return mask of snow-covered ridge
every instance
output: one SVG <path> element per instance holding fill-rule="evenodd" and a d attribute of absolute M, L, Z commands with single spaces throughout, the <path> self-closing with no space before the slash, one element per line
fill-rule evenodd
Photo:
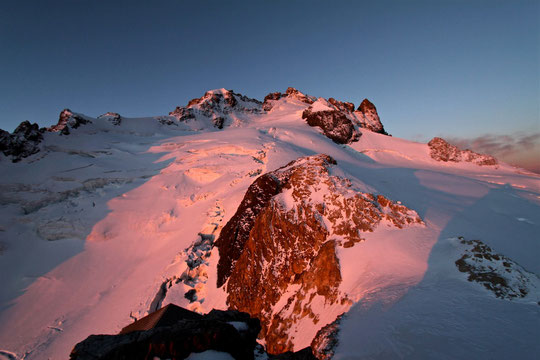
<path fill-rule="evenodd" d="M 228 286 L 234 285 L 231 276 L 218 288 L 218 264 L 224 260 L 214 242 L 225 233 L 224 225 L 230 223 L 252 184 L 288 175 L 289 179 L 260 211 L 252 229 L 244 234 L 253 248 L 244 247 L 234 267 L 247 269 L 250 263 L 246 248 L 256 255 L 266 248 L 269 261 L 260 265 L 282 285 L 264 316 L 288 320 L 271 323 L 268 328 L 295 350 L 311 343 L 321 349 L 333 348 L 336 358 L 511 358 L 540 352 L 539 306 L 533 301 L 534 281 L 528 283 L 527 297 L 499 298 L 482 284 L 470 280 L 455 264 L 468 250 L 474 271 L 490 271 L 490 266 L 510 275 L 508 285 L 519 279 L 517 268 L 528 280 L 540 274 L 538 234 L 540 230 L 540 176 L 503 164 L 479 166 L 473 162 L 438 161 L 430 155 L 430 146 L 372 132 L 354 120 L 358 112 L 353 104 L 314 98 L 293 89 L 265 101 L 271 108 L 257 113 L 231 110 L 221 130 L 199 112 L 184 122 L 171 115 L 132 119 L 112 112 L 77 125 L 77 118 L 65 120 L 69 135 L 26 124 L 15 134 L 1 133 L 11 146 L 24 143 L 32 153 L 15 163 L 12 153 L 0 158 L 0 356 L 29 359 L 66 358 L 74 345 L 91 334 L 113 334 L 157 308 L 172 303 L 200 313 L 227 308 Z M 362 135 L 355 142 L 337 144 L 318 127 L 310 127 L 301 114 L 313 105 L 314 114 L 332 110 L 347 117 Z M 469 246 L 449 238 L 479 239 L 495 253 L 520 265 L 508 274 L 503 263 L 477 258 Z M 398 209 L 402 206 L 415 212 L 424 223 L 393 222 L 391 218 L 417 218 Z M 219 112 L 230 105 L 220 89 Z M 252 270 L 235 273 L 237 284 L 250 282 L 241 278 Z M 337 163 L 328 162 L 314 154 L 326 154 Z M 213 92 L 200 102 L 212 102 Z M 378 222 L 371 232 L 364 227 Z M 264 225 L 274 221 L 273 231 Z M 199 101 L 190 106 L 200 108 Z"/>

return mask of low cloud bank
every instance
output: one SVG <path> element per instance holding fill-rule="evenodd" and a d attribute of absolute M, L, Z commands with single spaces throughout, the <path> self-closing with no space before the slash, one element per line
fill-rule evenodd
<path fill-rule="evenodd" d="M 535 172 L 540 174 L 540 132 L 530 133 L 517 132 L 512 134 L 502 135 L 498 135 L 488 134 L 473 138 L 443 137 L 449 142 L 457 146 L 462 149 L 470 149 L 476 152 L 488 154 L 494 156 L 498 159 L 513 165 L 521 167 Z"/>

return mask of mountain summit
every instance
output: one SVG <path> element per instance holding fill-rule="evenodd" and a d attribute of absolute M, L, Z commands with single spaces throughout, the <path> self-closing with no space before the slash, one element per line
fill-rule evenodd
<path fill-rule="evenodd" d="M 116 337 L 96 335 L 98 354 L 109 339 L 132 341 L 141 358 L 170 354 L 178 347 L 187 353 L 219 348 L 235 354 L 228 340 L 252 333 L 244 358 L 262 358 L 286 358 L 296 352 L 314 354 L 318 359 L 343 358 L 530 358 L 539 353 L 540 288 L 537 235 L 540 231 L 540 177 L 487 156 L 460 149 L 437 137 L 425 144 L 388 136 L 374 105 L 365 98 L 357 108 L 353 103 L 307 95 L 292 87 L 283 92 L 271 92 L 261 102 L 227 89 L 211 90 L 166 114 L 133 119 L 111 111 L 95 118 L 66 109 L 61 112 L 57 124 L 45 129 L 25 121 L 12 133 L 0 131 L 0 358 L 48 359 L 67 358 L 75 345 L 92 334 L 117 334 L 132 322 L 136 331 Z M 156 330 L 138 326 L 163 313 L 170 303 L 202 315 L 189 322 L 191 341 L 188 348 L 171 336 L 188 330 L 170 322 Z M 251 329 L 228 312 L 258 319 L 262 329 Z M 85 341 L 74 350 L 75 354 L 87 345 Z M 222 313 L 218 322 L 205 322 Z M 216 335 L 207 343 L 205 348 L 199 342 Z"/>

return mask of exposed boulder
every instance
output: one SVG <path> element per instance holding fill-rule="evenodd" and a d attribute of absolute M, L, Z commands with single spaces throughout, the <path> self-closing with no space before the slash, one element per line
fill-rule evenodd
<path fill-rule="evenodd" d="M 341 282 L 340 266 L 336 251 L 337 246 L 350 247 L 364 240 L 361 233 L 372 231 L 382 222 L 399 228 L 412 224 L 423 223 L 415 212 L 380 195 L 376 196 L 356 191 L 348 180 L 330 174 L 331 167 L 336 164 L 334 159 L 326 155 L 315 155 L 298 159 L 283 167 L 259 177 L 249 188 L 237 211 L 224 228 L 216 242 L 220 255 L 218 266 L 218 285 L 226 284 L 227 300 L 231 308 L 246 312 L 259 318 L 262 324 L 261 336 L 265 339 L 269 353 L 279 353 L 293 349 L 294 328 L 302 322 L 315 335 L 317 330 L 326 324 L 319 322 L 321 308 L 330 307 L 345 312 L 352 303 L 338 289 Z M 318 302 L 318 307 L 315 311 L 311 305 Z"/>
<path fill-rule="evenodd" d="M 48 131 L 55 132 L 59 132 L 63 135 L 68 135 L 70 132 L 70 128 L 75 129 L 82 125 L 93 123 L 90 119 L 83 115 L 77 113 L 73 113 L 71 110 L 66 108 L 60 114 L 59 119 L 57 124 L 52 126 L 48 128 Z"/>
<path fill-rule="evenodd" d="M 5 155 L 11 157 L 13 162 L 17 162 L 24 158 L 36 153 L 40 151 L 40 143 L 43 139 L 43 135 L 44 129 L 40 129 L 36 123 L 32 124 L 28 121 L 24 121 L 16 128 L 12 134 L 10 134 L 6 131 L 0 129 L 0 150 Z"/>
<path fill-rule="evenodd" d="M 356 141 L 360 138 L 361 134 L 355 127 L 353 123 L 342 110 L 332 110 L 314 111 L 313 105 L 311 106 L 302 113 L 302 119 L 305 119 L 308 125 L 321 128 L 324 134 L 333 141 L 340 144 L 347 144 Z"/>
<path fill-rule="evenodd" d="M 385 131 L 378 114 L 375 105 L 368 100 L 369 99 L 364 99 L 356 111 L 354 112 L 359 122 L 361 127 L 369 130 L 375 132 L 387 135 L 387 132 Z"/>
<path fill-rule="evenodd" d="M 519 298 L 532 297 L 532 301 L 539 303 L 540 297 L 540 280 L 537 275 L 529 272 L 524 269 L 512 260 L 502 255 L 495 252 L 488 246 L 479 240 L 466 240 L 463 238 L 459 238 L 460 243 L 464 245 L 463 256 L 455 262 L 459 271 L 467 274 L 468 281 L 479 283 L 494 294 L 498 298 L 510 300 Z"/>
<path fill-rule="evenodd" d="M 199 353 L 211 350 L 228 353 L 236 359 L 245 360 L 253 360 L 255 353 L 273 359 L 315 360 L 310 348 L 294 353 L 275 355 L 267 354 L 256 341 L 257 335 L 261 329 L 259 320 L 251 318 L 248 314 L 233 310 L 213 310 L 206 315 L 202 315 L 171 304 L 144 317 L 125 327 L 118 335 L 92 335 L 75 346 L 70 355 L 71 360 L 129 360 L 178 359 L 184 359 L 193 353 Z"/>
<path fill-rule="evenodd" d="M 92 335 L 75 346 L 70 355 L 70 359 L 75 360 L 152 359 L 156 357 L 164 359 L 184 359 L 192 353 L 202 352 L 208 350 L 215 350 L 229 353 L 236 359 L 253 359 L 257 335 L 260 329 L 259 320 L 250 318 L 248 314 L 232 310 L 226 311 L 213 310 L 204 316 L 173 305 L 168 306 L 176 308 L 175 315 L 165 321 L 162 317 L 151 314 L 131 325 L 134 329 L 130 331 L 124 331 L 118 335 Z M 137 323 L 142 323 L 141 330 L 137 330 Z M 156 312 L 165 312 L 161 309 Z"/>
<path fill-rule="evenodd" d="M 461 150 L 457 147 L 450 144 L 440 137 L 434 137 L 428 144 L 430 151 L 430 156 L 437 161 L 450 162 L 470 162 L 480 166 L 488 166 L 497 165 L 498 161 L 490 155 L 480 154 L 467 149 L 465 150 Z"/>
<path fill-rule="evenodd" d="M 305 348 L 296 352 L 289 351 L 279 354 L 267 354 L 269 360 L 317 360 L 317 357 L 314 356 L 312 350 L 309 346 Z"/>

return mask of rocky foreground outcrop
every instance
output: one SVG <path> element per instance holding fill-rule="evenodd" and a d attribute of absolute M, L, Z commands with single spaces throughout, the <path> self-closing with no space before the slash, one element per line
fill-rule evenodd
<path fill-rule="evenodd" d="M 490 155 L 480 154 L 467 149 L 465 150 L 461 150 L 457 147 L 450 144 L 440 137 L 434 137 L 428 144 L 430 151 L 430 156 L 437 161 L 448 162 L 469 162 L 481 166 L 486 166 L 497 165 L 498 163 L 496 159 Z"/>
<path fill-rule="evenodd" d="M 220 256 L 218 267 L 218 286 L 225 285 L 228 295 L 227 302 L 231 308 L 246 312 L 260 319 L 262 327 L 261 337 L 266 341 L 268 352 L 279 353 L 293 349 L 294 330 L 301 323 L 314 334 L 303 334 L 311 339 L 325 323 L 319 323 L 321 312 L 328 308 L 343 313 L 351 306 L 350 300 L 338 290 L 342 279 L 339 262 L 336 251 L 338 247 L 350 247 L 364 240 L 362 233 L 373 231 L 381 222 L 396 228 L 423 223 L 416 212 L 383 196 L 357 191 L 347 179 L 331 175 L 331 169 L 337 162 L 329 156 L 321 154 L 297 159 L 283 167 L 261 176 L 249 187 L 237 211 L 223 229 L 216 243 Z"/>
<path fill-rule="evenodd" d="M 70 360 L 140 360 L 169 359 L 174 360 L 187 358 L 191 353 L 199 353 L 211 350 L 227 353 L 239 360 L 253 360 L 255 354 L 264 356 L 269 359 L 316 360 L 309 347 L 299 352 L 274 355 L 266 354 L 263 348 L 255 341 L 261 328 L 258 320 L 250 317 L 248 314 L 233 310 L 224 311 L 213 310 L 204 316 L 171 304 L 165 307 L 141 319 L 126 327 L 117 335 L 92 335 L 75 346 L 70 355 Z"/>

